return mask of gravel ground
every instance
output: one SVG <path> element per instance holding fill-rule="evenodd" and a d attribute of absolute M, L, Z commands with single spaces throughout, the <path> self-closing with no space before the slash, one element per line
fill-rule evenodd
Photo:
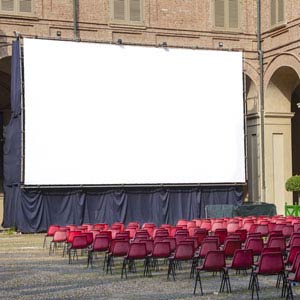
<path fill-rule="evenodd" d="M 249 280 L 249 275 L 236 275 L 235 272 L 230 272 L 230 277 L 233 293 L 218 293 L 220 278 L 207 273 L 202 273 L 202 282 L 204 293 L 202 298 L 198 292 L 195 297 L 193 293 L 194 279 L 189 279 L 189 264 L 182 264 L 182 270 L 177 271 L 176 281 L 167 278 L 167 266 L 161 263 L 159 271 L 152 272 L 152 277 L 143 278 L 143 265 L 137 265 L 137 273 L 128 273 L 128 279 L 120 279 L 121 261 L 117 259 L 113 268 L 113 275 L 106 274 L 102 269 L 104 255 L 99 255 L 94 261 L 93 268 L 86 268 L 86 255 L 80 256 L 69 265 L 67 257 L 62 257 L 62 248 L 57 249 L 49 256 L 48 248 L 42 248 L 44 234 L 16 234 L 0 233 L 0 300 L 15 299 L 29 300 L 36 299 L 44 300 L 61 299 L 83 299 L 88 300 L 97 299 L 154 300 L 221 299 L 251 299 L 251 293 L 247 288 Z M 275 289 L 276 277 L 260 277 L 259 280 L 261 289 L 260 294 L 260 299 L 280 299 L 281 290 Z M 300 287 L 296 286 L 294 289 L 295 299 L 300 299 Z"/>

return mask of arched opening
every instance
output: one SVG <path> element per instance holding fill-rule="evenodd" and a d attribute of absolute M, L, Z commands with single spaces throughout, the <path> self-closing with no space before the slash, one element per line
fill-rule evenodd
<path fill-rule="evenodd" d="M 296 153 L 299 153 L 299 145 L 297 145 L 299 137 L 299 127 L 296 128 L 297 123 L 295 123 L 297 116 L 295 108 L 297 101 L 292 99 L 297 97 L 296 89 L 300 82 L 299 76 L 295 69 L 289 66 L 283 66 L 276 69 L 272 75 L 268 83 L 265 95 L 265 153 L 267 197 L 267 202 L 273 202 L 277 208 L 277 213 L 281 214 L 284 213 L 284 202 L 291 202 L 291 193 L 285 190 L 285 181 L 295 170 L 300 169 L 300 159 L 298 159 Z"/>
<path fill-rule="evenodd" d="M 0 194 L 3 193 L 3 146 L 4 142 L 3 133 L 3 128 L 9 123 L 11 112 L 10 89 L 11 91 L 11 57 L 5 57 L 0 60 Z"/>
<path fill-rule="evenodd" d="M 298 85 L 296 89 L 294 91 L 292 95 L 291 108 L 291 112 L 294 113 L 291 124 L 292 138 L 292 171 L 293 175 L 300 175 L 300 85 Z M 298 201 L 298 197 L 297 193 L 293 193 L 293 203 L 299 205 Z"/>

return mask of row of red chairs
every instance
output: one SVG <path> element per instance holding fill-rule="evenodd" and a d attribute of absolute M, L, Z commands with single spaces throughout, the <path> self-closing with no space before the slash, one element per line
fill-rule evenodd
<path fill-rule="evenodd" d="M 200 271 L 204 271 L 203 266 L 207 264 L 206 259 L 209 253 L 215 251 L 222 252 L 225 258 L 232 257 L 237 250 L 251 251 L 253 255 L 259 255 L 263 256 L 264 246 L 273 247 L 273 252 L 275 246 L 270 242 L 274 240 L 280 240 L 286 242 L 286 238 L 279 232 L 270 236 L 265 245 L 264 245 L 261 233 L 253 234 L 249 234 L 245 245 L 245 249 L 241 249 L 243 243 L 240 235 L 236 236 L 230 235 L 225 238 L 222 250 L 219 250 L 220 244 L 220 240 L 218 236 L 208 236 L 207 231 L 199 231 L 207 234 L 203 239 L 200 246 L 197 237 L 192 238 L 187 235 L 187 231 L 183 230 L 175 233 L 174 237 L 167 236 L 166 234 L 162 234 L 161 239 L 157 240 L 151 238 L 148 231 L 138 230 L 136 238 L 132 243 L 129 242 L 130 234 L 127 232 L 119 232 L 116 239 L 112 239 L 111 231 L 102 231 L 102 237 L 101 233 L 94 236 L 93 242 L 88 245 L 88 236 L 92 236 L 93 234 L 77 230 L 78 236 L 70 233 L 74 240 L 69 245 L 69 263 L 71 260 L 71 254 L 73 250 L 82 249 L 91 246 L 88 252 L 88 263 L 91 262 L 93 251 L 97 251 L 97 240 L 102 241 L 102 249 L 106 254 L 106 259 L 107 273 L 112 266 L 111 262 L 113 257 L 123 257 L 122 273 L 121 276 L 125 275 L 127 278 L 127 269 L 133 266 L 132 262 L 137 259 L 144 259 L 145 263 L 144 276 L 151 274 L 149 266 L 151 261 L 154 262 L 160 257 L 160 253 L 163 253 L 163 258 L 168 258 L 169 262 L 168 275 L 172 274 L 175 280 L 175 269 L 177 261 L 188 260 L 192 260 L 191 277 L 197 271 L 195 287 L 200 280 Z M 290 247 L 289 255 L 286 261 L 291 262 L 296 248 L 297 246 L 292 243 L 300 238 L 298 233 L 294 233 L 286 246 Z M 229 276 L 225 269 L 223 270 L 220 291 L 224 291 L 226 285 L 227 291 L 231 291 Z M 258 285 L 256 275 L 253 275 L 251 286 L 252 290 L 252 298 L 255 290 L 258 294 Z M 285 290 L 287 295 L 291 295 L 290 279 L 295 277 L 296 275 L 285 281 Z M 261 252 L 254 252 L 258 250 L 253 245 L 253 241 L 260 241 Z M 198 259 L 204 259 L 204 264 L 198 267 Z M 281 253 L 286 250 L 277 247 L 276 251 Z M 106 246 L 103 246 L 104 235 L 106 235 Z M 152 244 L 153 250 L 146 249 Z M 63 228 L 57 232 L 65 232 Z M 173 255 L 171 249 L 171 244 L 173 244 Z M 196 257 L 195 250 L 199 251 Z M 258 276 L 261 271 L 257 271 Z M 196 235 L 197 230 L 193 231 Z M 163 232 L 163 230 L 156 233 Z M 227 246 L 231 244 L 231 247 Z"/>

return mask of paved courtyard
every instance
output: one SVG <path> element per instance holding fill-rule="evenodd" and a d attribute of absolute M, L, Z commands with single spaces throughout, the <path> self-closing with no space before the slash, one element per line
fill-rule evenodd
<path fill-rule="evenodd" d="M 143 278 L 143 265 L 137 265 L 137 273 L 128 273 L 128 279 L 120 279 L 121 267 L 120 261 L 115 261 L 112 275 L 107 275 L 102 269 L 104 255 L 99 255 L 94 261 L 93 268 L 86 268 L 87 256 L 81 256 L 70 265 L 67 257 L 62 257 L 62 249 L 57 249 L 54 254 L 49 255 L 48 249 L 43 248 L 43 234 L 18 234 L 4 231 L 0 236 L 0 299 L 6 300 L 15 299 L 29 300 L 72 299 L 76 300 L 81 299 L 89 300 L 96 299 L 109 299 L 116 300 L 120 299 L 133 300 L 159 300 L 216 299 L 251 299 L 251 293 L 247 288 L 249 280 L 249 275 L 236 275 L 235 272 L 230 272 L 230 277 L 233 294 L 218 293 L 220 278 L 207 273 L 202 274 L 202 281 L 204 293 L 202 298 L 199 293 L 194 297 L 193 292 L 194 279 L 189 278 L 189 264 L 182 264 L 182 270 L 177 271 L 176 281 L 167 278 L 167 266 L 161 263 L 159 271 L 152 272 L 152 278 Z M 275 289 L 276 277 L 260 277 L 260 299 L 280 299 L 280 290 Z M 296 286 L 294 289 L 295 299 L 300 299 L 300 287 Z"/>

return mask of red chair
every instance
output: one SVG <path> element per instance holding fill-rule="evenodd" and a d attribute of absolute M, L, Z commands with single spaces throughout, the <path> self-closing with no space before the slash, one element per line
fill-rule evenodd
<path fill-rule="evenodd" d="M 292 284 L 290 283 L 295 282 L 300 282 L 300 263 L 298 263 L 297 267 L 294 274 L 287 277 L 286 282 L 287 282 L 286 295 L 286 300 L 291 299 L 293 300 L 295 298 L 293 297 Z"/>
<path fill-rule="evenodd" d="M 105 236 L 96 236 L 92 245 L 91 248 L 88 249 L 88 254 L 87 267 L 88 267 L 90 263 L 92 268 L 93 257 L 93 254 L 99 252 L 104 252 L 108 251 L 109 247 L 110 240 L 109 237 Z"/>
<path fill-rule="evenodd" d="M 231 292 L 231 289 L 229 277 L 228 273 L 225 267 L 225 256 L 224 251 L 217 250 L 213 251 L 209 251 L 206 256 L 202 265 L 196 268 L 197 272 L 196 277 L 194 288 L 194 294 L 195 296 L 198 281 L 199 283 L 201 295 L 203 295 L 203 291 L 202 286 L 200 273 L 202 272 L 200 271 L 215 272 L 221 272 L 222 276 L 221 284 L 220 287 L 219 292 L 223 292 L 226 284 L 226 286 L 227 292 Z"/>
<path fill-rule="evenodd" d="M 228 233 L 232 233 L 237 232 L 235 231 L 239 229 L 239 221 L 232 221 L 227 224 L 227 229 Z"/>
<path fill-rule="evenodd" d="M 102 230 L 106 231 L 109 227 L 107 223 L 97 223 L 99 224 L 94 224 L 94 225 L 93 229 L 95 230 L 99 230 L 103 231 Z"/>
<path fill-rule="evenodd" d="M 218 228 L 220 229 L 216 229 L 214 233 L 214 236 L 218 236 L 219 237 L 219 241 L 221 245 L 225 243 L 224 242 L 227 236 L 228 235 L 227 230 L 226 228 Z"/>
<path fill-rule="evenodd" d="M 54 252 L 54 248 L 56 248 L 58 244 L 62 244 L 64 245 L 67 241 L 67 231 L 65 230 L 56 230 L 53 236 L 53 238 L 51 242 L 50 241 L 49 254 L 50 255 L 52 250 L 52 252 Z"/>
<path fill-rule="evenodd" d="M 300 264 L 300 252 L 298 251 L 295 256 L 293 262 L 291 266 L 286 267 L 286 278 L 284 279 L 287 279 L 289 277 L 290 273 L 295 273 L 299 264 Z M 288 281 L 286 280 L 284 282 L 283 280 L 283 296 L 285 296 L 287 288 Z"/>
<path fill-rule="evenodd" d="M 285 278 L 284 268 L 284 264 L 282 254 L 281 252 L 269 252 L 267 253 L 262 253 L 259 263 L 258 268 L 254 270 L 250 279 L 250 286 L 252 290 L 251 299 L 253 300 L 254 294 L 256 291 L 257 299 L 259 299 L 259 295 L 258 292 L 259 290 L 258 275 L 268 276 L 271 275 L 278 275 L 279 278 Z M 278 286 L 279 281 L 277 278 L 277 282 L 276 286 Z"/>
<path fill-rule="evenodd" d="M 150 259 L 152 262 L 153 268 L 157 271 L 159 270 L 158 261 L 160 259 L 167 259 L 171 254 L 171 249 L 170 244 L 169 242 L 159 241 L 154 244 L 154 246 Z"/>
<path fill-rule="evenodd" d="M 204 240 L 201 245 L 200 250 L 198 256 L 198 257 L 200 260 L 204 259 L 209 251 L 218 250 L 219 246 L 218 247 L 218 242 L 215 240 Z"/>
<path fill-rule="evenodd" d="M 176 249 L 176 239 L 171 237 L 166 237 L 168 238 L 163 239 L 163 242 L 168 242 L 170 245 L 170 249 L 171 253 L 174 253 Z"/>
<path fill-rule="evenodd" d="M 259 237 L 255 237 L 247 239 L 245 246 L 245 249 L 251 249 L 252 251 L 254 256 L 260 256 L 263 248 L 264 248 L 264 246 L 263 239 Z"/>
<path fill-rule="evenodd" d="M 276 236 L 271 238 L 270 239 L 268 242 L 267 247 L 270 248 L 275 247 L 279 247 L 281 252 L 284 254 L 286 250 L 286 240 L 284 236 L 278 237 L 280 236 Z"/>
<path fill-rule="evenodd" d="M 254 261 L 252 249 L 236 249 L 234 253 L 233 258 L 231 263 L 226 265 L 227 270 L 228 269 L 232 269 L 238 271 L 245 271 L 245 272 L 250 269 L 253 270 Z"/>
<path fill-rule="evenodd" d="M 85 235 L 76 235 L 76 237 L 75 235 L 71 244 L 70 243 L 68 247 L 69 259 L 69 265 L 71 262 L 71 257 L 73 252 L 73 261 L 76 255 L 77 259 L 78 260 L 77 250 L 82 250 L 87 248 L 88 247 L 87 240 L 87 236 Z"/>
<path fill-rule="evenodd" d="M 175 282 L 175 275 L 176 277 L 175 268 L 175 263 L 177 262 L 193 260 L 194 256 L 194 248 L 192 244 L 190 243 L 184 243 L 176 246 L 175 254 L 169 257 L 169 264 L 167 277 L 169 280 L 169 276 L 172 272 L 173 279 Z M 191 267 L 192 269 L 193 265 L 193 263 Z"/>
<path fill-rule="evenodd" d="M 202 220 L 200 227 L 201 228 L 205 229 L 209 232 L 210 232 L 212 227 L 211 222 L 211 221 L 207 219 L 203 219 L 205 220 Z"/>
<path fill-rule="evenodd" d="M 43 247 L 44 248 L 45 246 L 47 237 L 53 237 L 56 231 L 60 229 L 60 226 L 58 225 L 50 225 L 44 238 Z"/>
<path fill-rule="evenodd" d="M 144 260 L 144 276 L 145 276 L 150 273 L 149 272 L 149 263 L 148 263 L 146 258 L 147 256 L 147 252 L 145 243 L 131 243 L 129 247 L 127 255 L 124 256 L 121 274 L 121 278 L 123 278 L 123 274 L 125 273 L 126 280 L 127 278 L 127 265 L 129 266 L 129 270 L 136 272 L 134 261 L 137 260 Z"/>
<path fill-rule="evenodd" d="M 293 246 L 290 250 L 288 254 L 287 258 L 284 262 L 286 266 L 292 265 L 296 256 L 299 251 L 300 253 L 300 246 Z"/>
<path fill-rule="evenodd" d="M 242 242 L 243 243 L 245 243 L 247 238 L 247 230 L 243 229 L 239 229 L 235 231 L 236 232 L 234 233 L 239 235 Z"/>
<path fill-rule="evenodd" d="M 112 273 L 112 261 L 114 257 L 123 257 L 127 255 L 129 248 L 130 244 L 129 241 L 125 240 L 112 240 L 109 251 L 107 254 L 105 261 L 106 263 L 106 272 L 107 274 L 109 269 L 110 271 L 111 275 Z"/>
<path fill-rule="evenodd" d="M 235 251 L 242 248 L 242 242 L 239 240 L 234 240 L 236 239 L 231 240 L 229 239 L 224 243 L 224 247 L 223 249 L 225 256 L 226 260 L 228 258 L 232 258 L 234 255 Z"/>

